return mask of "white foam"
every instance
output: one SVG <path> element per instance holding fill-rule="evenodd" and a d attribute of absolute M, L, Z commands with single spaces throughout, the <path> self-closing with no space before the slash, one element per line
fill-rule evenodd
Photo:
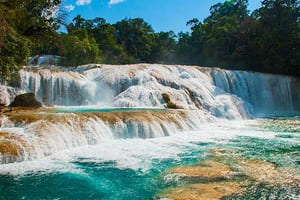
<path fill-rule="evenodd" d="M 291 77 L 247 72 L 224 70 L 191 66 L 164 65 L 150 64 L 138 64 L 134 65 L 87 65 L 73 69 L 67 70 L 64 68 L 53 71 L 50 69 L 40 68 L 33 70 L 28 69 L 20 71 L 22 90 L 29 92 L 34 92 L 39 100 L 51 104 L 63 106 L 85 106 L 106 107 L 158 107 L 162 108 L 166 105 L 162 97 L 162 93 L 168 93 L 172 101 L 182 106 L 186 109 L 203 109 L 218 117 L 232 119 L 243 119 L 247 118 L 252 114 L 273 114 L 278 113 L 282 114 L 287 113 L 296 112 L 297 106 L 297 102 L 300 101 L 299 89 L 297 89 L 298 80 Z"/>
<path fill-rule="evenodd" d="M 148 139 L 124 139 L 109 141 L 93 146 L 83 146 L 79 148 L 75 148 L 68 150 L 62 151 L 45 158 L 32 161 L 28 161 L 19 163 L 5 164 L 0 166 L 0 174 L 20 175 L 24 175 L 32 173 L 43 173 L 66 172 L 83 173 L 77 165 L 80 163 L 96 163 L 113 162 L 115 167 L 122 169 L 128 169 L 138 170 L 142 172 L 146 172 L 159 162 L 167 159 L 180 160 L 182 154 L 191 152 L 193 150 L 197 151 L 201 150 L 205 150 L 206 146 L 197 145 L 200 143 L 226 144 L 229 140 L 239 136 L 246 136 L 266 138 L 271 139 L 275 138 L 276 133 L 272 132 L 268 132 L 257 128 L 253 128 L 253 125 L 257 125 L 258 121 L 224 121 L 216 123 L 210 123 L 202 126 L 198 131 L 188 132 L 183 132 L 167 137 Z"/>

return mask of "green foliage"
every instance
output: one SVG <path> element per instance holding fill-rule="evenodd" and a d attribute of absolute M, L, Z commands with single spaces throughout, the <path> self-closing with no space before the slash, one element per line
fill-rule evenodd
<path fill-rule="evenodd" d="M 197 19 L 190 20 L 187 25 L 191 26 L 191 33 L 180 33 L 176 36 L 173 32 L 163 32 L 155 33 L 149 24 L 142 19 L 125 19 L 114 24 L 108 24 L 104 18 L 96 18 L 91 20 L 87 20 L 78 15 L 67 27 L 70 38 L 65 40 L 65 34 L 61 35 L 63 43 L 62 46 L 70 46 L 62 48 L 65 52 L 60 52 L 71 65 L 83 64 L 83 63 L 99 61 L 100 55 L 104 63 L 117 64 L 136 63 L 141 62 L 175 64 L 188 64 L 227 68 L 230 69 L 249 70 L 273 73 L 280 73 L 300 76 L 300 39 L 299 0 L 262 0 L 262 7 L 249 14 L 248 8 L 248 0 L 230 0 L 223 3 L 217 3 L 211 7 L 209 16 L 201 22 Z M 83 38 L 77 39 L 73 36 L 75 30 L 85 30 L 89 38 L 94 38 L 100 52 L 99 57 L 95 56 L 97 52 L 86 50 L 90 43 L 96 45 L 88 38 L 84 44 Z M 77 50 L 71 49 L 76 46 Z"/>
<path fill-rule="evenodd" d="M 28 56 L 30 51 L 29 46 L 30 46 L 30 42 L 27 38 L 20 36 L 15 33 L 10 33 L 10 35 L 6 36 L 4 40 L 5 42 L 5 46 L 1 46 L 0 49 L 0 78 L 1 76 L 3 82 L 8 81 L 17 77 L 17 72 L 20 68 L 22 64 L 25 64 L 24 60 L 26 60 Z"/>
<path fill-rule="evenodd" d="M 264 71 L 269 71 L 277 73 L 296 74 L 300 75 L 300 28 L 300 12 L 299 1 L 291 0 L 264 0 L 262 3 L 262 8 L 258 9 L 257 14 L 258 14 L 257 19 L 260 25 L 257 30 L 257 31 L 260 36 L 261 37 L 257 38 L 260 50 L 258 58 Z"/>
<path fill-rule="evenodd" d="M 104 63 L 119 64 L 131 63 L 134 62 L 134 58 L 127 55 L 126 50 L 118 43 L 116 35 L 116 30 L 114 26 L 106 22 L 106 20 L 102 18 L 97 18 L 90 20 L 86 20 L 79 15 L 74 18 L 72 23 L 66 26 L 70 35 L 76 30 L 86 30 L 90 36 L 95 39 L 99 49 L 101 49 L 100 53 Z"/>
<path fill-rule="evenodd" d="M 192 64 L 199 64 L 213 66 L 226 66 L 231 65 L 237 61 L 234 55 L 237 47 L 238 33 L 240 26 L 242 21 L 246 19 L 248 15 L 247 6 L 247 0 L 233 0 L 231 1 L 227 1 L 223 3 L 219 3 L 211 7 L 210 11 L 211 15 L 205 19 L 203 23 L 199 22 L 196 18 L 188 22 L 188 25 L 191 25 L 192 31 L 191 36 L 185 39 L 185 46 L 190 49 L 192 55 L 190 59 Z M 179 43 L 183 40 L 180 38 Z"/>
<path fill-rule="evenodd" d="M 175 41 L 176 35 L 174 34 L 175 33 L 171 31 L 169 32 L 163 32 L 155 33 L 153 39 L 151 52 L 150 59 L 149 61 L 153 63 L 173 63 L 175 58 L 174 57 L 175 50 L 176 46 L 176 39 Z"/>
<path fill-rule="evenodd" d="M 104 60 L 104 63 L 118 64 L 122 64 L 129 63 L 133 62 L 133 59 L 128 57 L 127 53 L 123 46 L 120 45 L 117 40 L 116 34 L 116 30 L 114 26 L 108 23 L 106 23 L 105 19 L 101 18 L 95 18 L 93 21 L 94 25 L 95 24 L 91 32 L 94 36 L 100 49 L 102 50 L 102 56 Z"/>
<path fill-rule="evenodd" d="M 137 19 L 125 19 L 121 21 L 116 23 L 114 26 L 116 30 L 116 35 L 118 42 L 126 51 L 129 56 L 135 59 L 135 62 L 146 62 L 148 61 L 151 54 L 152 49 L 152 45 L 154 36 L 154 32 L 150 25 L 146 23 L 143 19 L 139 18 L 135 18 Z"/>
<path fill-rule="evenodd" d="M 68 33 L 57 33 L 58 25 L 63 18 L 53 16 L 53 10 L 62 0 L 1 0 L 0 7 L 0 77 L 1 81 L 13 80 L 17 71 L 26 61 L 28 56 L 39 54 L 53 54 L 62 56 L 61 64 L 67 66 L 74 66 L 91 63 L 123 64 L 143 62 L 173 64 L 189 64 L 266 72 L 273 73 L 280 73 L 300 76 L 300 15 L 299 0 L 262 0 L 262 7 L 249 14 L 247 0 L 228 0 L 223 3 L 218 3 L 211 7 L 209 16 L 201 22 L 197 19 L 193 19 L 186 23 L 191 27 L 191 33 L 180 33 L 176 36 L 172 31 L 155 33 L 149 24 L 142 19 L 125 19 L 112 25 L 102 18 L 85 19 L 78 15 L 66 26 Z"/>
<path fill-rule="evenodd" d="M 52 32 L 53 33 L 57 26 L 56 18 L 52 17 L 53 8 L 60 3 L 60 0 L 55 0 L 51 1 L 47 0 L 38 0 L 40 1 L 32 0 L 2 0 L 0 3 L 0 73 L 0 79 L 2 82 L 16 80 L 16 75 L 21 66 L 26 63 L 28 57 L 31 53 L 32 48 L 43 41 L 43 36 L 48 35 Z"/>
<path fill-rule="evenodd" d="M 176 45 L 175 36 L 174 32 L 166 32 L 154 33 L 150 25 L 145 22 L 144 20 L 139 18 L 135 19 L 125 19 L 115 24 L 108 24 L 104 18 L 96 18 L 91 20 L 87 20 L 78 15 L 73 20 L 73 22 L 66 26 L 70 37 L 75 31 L 82 30 L 86 30 L 89 36 L 95 38 L 98 48 L 102 51 L 100 52 L 103 63 L 116 64 L 122 64 L 142 62 L 152 62 L 169 63 L 174 61 L 174 53 Z M 73 58 L 72 64 L 79 64 L 87 61 L 75 62 Z M 64 51 L 65 52 L 73 50 L 71 48 Z M 72 59 L 65 57 L 65 60 Z M 74 52 L 70 52 L 71 56 Z M 61 54 L 66 56 L 66 53 Z M 70 41 L 70 47 L 72 42 Z M 81 57 L 76 58 L 80 59 Z"/>
<path fill-rule="evenodd" d="M 247 8 L 248 0 L 232 0 L 216 4 L 210 8 L 211 15 L 205 19 L 202 23 L 195 19 L 188 22 L 192 30 L 192 34 L 180 34 L 177 46 L 176 55 L 178 59 L 177 63 L 193 64 L 216 67 L 215 66 L 233 69 L 251 70 L 264 72 L 289 74 L 299 76 L 300 72 L 300 9 L 298 0 L 266 0 L 262 1 L 262 7 L 255 11 L 250 16 Z"/>
<path fill-rule="evenodd" d="M 63 56 L 62 59 L 61 64 L 67 66 L 75 66 L 90 63 L 97 63 L 101 62 L 101 59 L 99 49 L 95 39 L 93 37 L 89 36 L 86 30 L 74 30 L 71 34 L 67 35 L 65 34 L 61 36 L 62 42 L 62 47 L 61 51 Z"/>

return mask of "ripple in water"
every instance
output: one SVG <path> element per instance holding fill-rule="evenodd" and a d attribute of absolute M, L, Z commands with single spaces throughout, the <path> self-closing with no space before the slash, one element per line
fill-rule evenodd
<path fill-rule="evenodd" d="M 162 197 L 167 197 L 166 192 L 178 188 L 191 188 L 191 184 L 196 184 L 198 188 L 207 189 L 211 186 L 227 189 L 223 198 L 228 199 L 296 199 L 300 196 L 299 177 L 300 158 L 299 123 L 299 118 L 290 118 L 288 119 L 272 119 L 241 121 L 228 121 L 203 125 L 199 131 L 189 132 L 183 132 L 169 137 L 150 139 L 140 139 L 114 140 L 93 146 L 86 146 L 61 152 L 39 160 L 1 165 L 0 170 L 0 199 L 125 199 L 146 199 Z M 199 179 L 195 178 L 189 179 L 169 175 L 169 171 L 179 166 L 194 166 L 206 160 L 213 160 L 229 167 L 234 173 L 230 176 L 220 180 Z M 260 174 L 256 176 L 250 176 L 253 164 L 253 160 L 257 160 L 255 167 L 260 166 L 268 166 L 268 176 L 264 177 Z M 293 184 L 287 183 L 289 174 L 293 176 Z M 221 156 L 216 156 L 212 153 L 221 149 Z M 291 137 L 282 137 L 282 135 L 291 135 Z M 219 197 L 216 191 L 215 196 Z M 277 179 L 280 174 L 281 179 Z"/>

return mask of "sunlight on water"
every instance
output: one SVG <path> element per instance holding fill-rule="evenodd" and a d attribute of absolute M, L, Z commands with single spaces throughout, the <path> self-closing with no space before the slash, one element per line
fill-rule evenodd
<path fill-rule="evenodd" d="M 172 188 L 189 182 L 183 181 L 167 181 L 165 174 L 168 169 L 177 166 L 192 165 L 202 160 L 209 159 L 212 149 L 225 148 L 234 150 L 234 154 L 228 153 L 227 161 L 236 156 L 247 159 L 258 159 L 273 163 L 280 167 L 293 167 L 299 177 L 300 159 L 299 118 L 275 118 L 244 121 L 227 121 L 216 123 L 203 124 L 202 128 L 198 131 L 184 132 L 168 137 L 149 139 L 131 139 L 115 140 L 92 146 L 86 146 L 64 151 L 45 158 L 32 161 L 0 165 L 0 184 L 1 198 L 8 197 L 15 199 L 37 199 L 42 198 L 53 199 L 148 199 L 157 195 L 164 189 Z M 284 197 L 295 200 L 300 193 L 299 187 L 291 185 L 268 185 L 254 181 L 249 185 L 244 193 L 232 195 L 226 199 L 265 198 L 280 199 Z M 282 137 L 282 135 L 290 135 L 290 137 Z"/>
<path fill-rule="evenodd" d="M 92 64 L 68 70 L 40 68 L 35 69 L 25 68 L 20 71 L 21 87 L 17 90 L 8 87 L 2 88 L 5 104 L 9 104 L 17 93 L 34 92 L 37 99 L 50 108 L 42 108 L 38 111 L 17 109 L 12 112 L 3 112 L 0 118 L 0 199 L 87 199 L 128 200 L 170 198 L 187 199 L 193 194 L 197 199 L 209 199 L 211 194 L 214 198 L 233 199 L 296 199 L 300 196 L 300 120 L 292 115 L 300 111 L 299 81 L 292 77 L 191 66 L 144 64 L 117 66 Z M 173 106 L 184 109 L 174 110 L 164 109 Z M 169 100 L 164 99 L 163 94 L 167 94 Z M 266 117 L 259 120 L 255 117 Z"/>

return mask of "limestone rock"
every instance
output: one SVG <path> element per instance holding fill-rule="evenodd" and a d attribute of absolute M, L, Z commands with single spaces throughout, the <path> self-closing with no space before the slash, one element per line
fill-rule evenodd
<path fill-rule="evenodd" d="M 42 107 L 42 104 L 35 98 L 35 94 L 33 93 L 25 93 L 27 94 L 23 94 L 16 96 L 16 97 L 13 102 L 8 106 L 12 107 L 28 107 L 37 108 Z"/>

